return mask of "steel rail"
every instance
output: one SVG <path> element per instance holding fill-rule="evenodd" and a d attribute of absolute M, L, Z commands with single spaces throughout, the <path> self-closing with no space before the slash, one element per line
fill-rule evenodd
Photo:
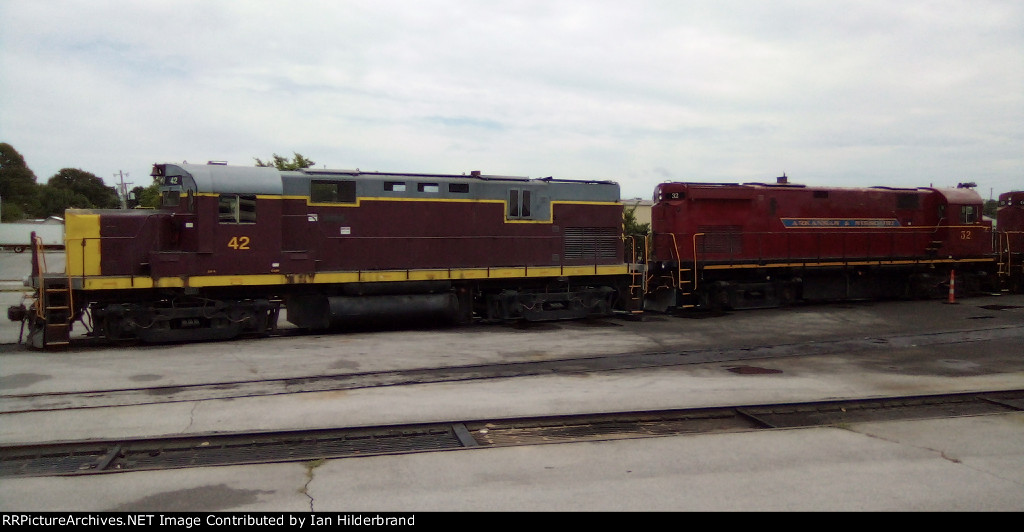
<path fill-rule="evenodd" d="M 64 476 L 198 467 L 293 462 L 499 447 L 766 430 L 842 426 L 853 423 L 929 419 L 1017 413 L 1024 410 L 1024 389 L 938 395 L 908 396 L 798 403 L 749 405 L 712 408 L 582 414 L 543 417 L 461 421 L 425 424 L 270 432 L 200 434 L 162 438 L 97 440 L 48 444 L 0 446 L 0 477 Z"/>

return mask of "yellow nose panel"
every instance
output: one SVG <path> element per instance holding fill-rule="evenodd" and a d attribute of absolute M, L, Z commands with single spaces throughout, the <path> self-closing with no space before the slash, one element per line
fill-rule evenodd
<path fill-rule="evenodd" d="M 65 244 L 67 271 L 68 276 L 88 276 L 101 274 L 100 263 L 100 214 L 94 214 L 89 211 L 76 212 L 75 210 L 67 210 L 65 214 Z"/>

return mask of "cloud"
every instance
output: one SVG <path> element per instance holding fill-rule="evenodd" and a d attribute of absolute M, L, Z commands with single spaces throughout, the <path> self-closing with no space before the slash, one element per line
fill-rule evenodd
<path fill-rule="evenodd" d="M 410 172 L 459 173 L 474 169 L 503 174 L 620 180 L 624 196 L 649 196 L 654 184 L 669 179 L 741 181 L 768 180 L 786 171 L 793 181 L 846 186 L 955 184 L 967 178 L 998 191 L 1024 187 L 1024 66 L 1018 57 L 1024 46 L 1024 5 L 1014 1 L 967 2 L 641 1 L 486 2 L 444 1 L 310 1 L 80 2 L 41 0 L 0 4 L 0 136 L 20 151 L 42 180 L 64 167 L 79 167 L 105 178 L 123 169 L 142 182 L 152 162 L 222 160 L 241 165 L 276 153 L 300 152 L 327 166 Z"/>

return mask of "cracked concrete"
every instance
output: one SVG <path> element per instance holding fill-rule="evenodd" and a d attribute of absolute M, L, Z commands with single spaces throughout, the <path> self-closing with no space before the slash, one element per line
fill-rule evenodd
<path fill-rule="evenodd" d="M 306 480 L 305 485 L 298 491 L 309 498 L 309 508 L 310 512 L 315 512 L 316 510 L 314 506 L 315 500 L 309 490 L 310 485 L 314 479 L 314 470 L 324 464 L 327 461 L 323 459 L 317 459 L 319 460 L 308 461 L 303 464 L 305 470 Z"/>
<path fill-rule="evenodd" d="M 946 419 L 922 420 L 912 423 L 868 423 L 855 425 L 849 429 L 858 433 L 892 443 L 921 449 L 933 453 L 949 463 L 969 468 L 980 473 L 990 475 L 995 479 L 1012 483 L 1019 488 L 1024 488 L 1024 471 L 1014 465 L 1007 464 L 1007 457 L 1015 454 L 1020 458 L 1024 458 L 1024 443 L 1020 434 L 1024 428 L 1024 414 L 999 414 Z"/>

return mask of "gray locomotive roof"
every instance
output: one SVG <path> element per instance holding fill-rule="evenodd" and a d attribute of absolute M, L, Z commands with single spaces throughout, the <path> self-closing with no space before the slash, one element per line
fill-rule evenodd
<path fill-rule="evenodd" d="M 362 197 L 388 197 L 421 198 L 426 197 L 422 191 L 417 190 L 417 184 L 428 184 L 440 185 L 427 196 L 442 199 L 505 199 L 511 187 L 534 191 L 549 200 L 615 202 L 619 200 L 619 185 L 611 181 L 583 181 L 546 178 L 533 179 L 522 177 L 479 175 L 425 174 L 369 172 L 342 170 L 306 170 L 293 172 L 282 172 L 285 195 L 300 195 L 307 194 L 310 180 L 354 180 L 357 184 L 357 196 Z M 384 191 L 384 185 L 389 182 L 405 183 L 408 187 L 402 192 Z M 469 184 L 469 190 L 463 193 L 451 193 L 446 186 L 452 183 Z"/>
<path fill-rule="evenodd" d="M 273 167 L 231 166 L 220 164 L 170 164 L 165 165 L 165 175 L 189 175 L 195 181 L 197 192 L 212 193 L 287 195 L 299 195 L 308 194 L 310 180 L 338 179 L 358 181 L 358 196 L 379 196 L 385 182 L 398 181 L 413 183 L 451 183 L 456 182 L 473 184 L 476 190 L 468 196 L 476 199 L 489 198 L 504 198 L 505 192 L 510 186 L 544 190 L 548 190 L 552 199 L 613 202 L 619 200 L 619 185 L 611 181 L 584 181 L 547 178 L 531 179 L 523 177 L 479 175 L 426 174 L 367 172 L 356 170 L 337 170 L 311 169 L 296 171 L 279 171 Z M 462 194 L 452 196 L 443 188 L 435 197 L 468 197 Z M 407 194 L 388 194 L 394 196 L 414 196 L 416 187 L 411 186 Z"/>
<path fill-rule="evenodd" d="M 176 166 L 192 177 L 196 184 L 198 192 L 213 193 L 258 194 L 279 195 L 283 193 L 281 174 L 276 168 L 268 167 L 231 166 L 214 164 L 203 165 L 182 163 L 183 164 L 166 164 L 168 175 L 174 175 L 171 169 Z"/>

